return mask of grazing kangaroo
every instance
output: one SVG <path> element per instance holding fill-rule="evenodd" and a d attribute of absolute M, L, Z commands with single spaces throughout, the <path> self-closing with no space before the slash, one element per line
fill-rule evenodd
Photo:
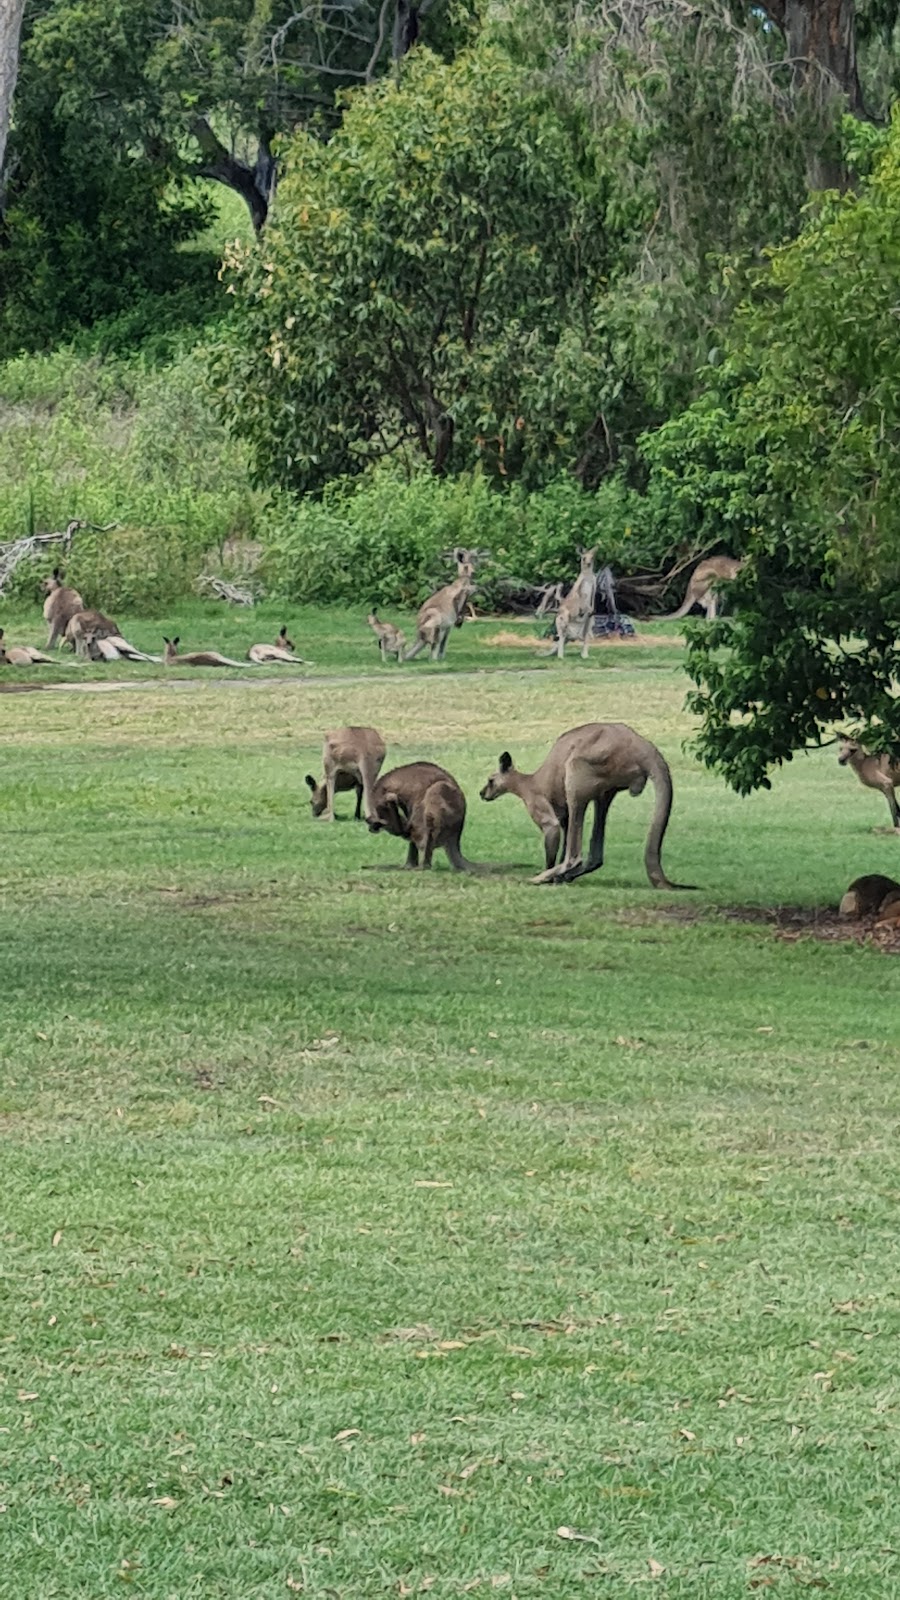
<path fill-rule="evenodd" d="M 402 660 L 405 647 L 405 636 L 399 629 L 389 622 L 383 622 L 378 619 L 374 606 L 367 618 L 367 623 L 373 630 L 377 639 L 381 655 L 382 662 L 387 662 L 389 657 L 394 656 L 398 662 Z"/>
<path fill-rule="evenodd" d="M 242 667 L 244 663 L 227 658 L 215 651 L 202 651 L 179 654 L 177 648 L 180 641 L 180 635 L 171 640 L 163 636 L 166 647 L 164 659 L 165 666 L 184 665 L 206 667 L 219 666 Z"/>
<path fill-rule="evenodd" d="M 409 662 L 428 646 L 431 661 L 444 660 L 449 634 L 455 626 L 461 626 L 464 619 L 466 605 L 470 595 L 474 592 L 474 567 L 470 552 L 457 550 L 457 579 L 434 593 L 420 608 L 417 618 L 415 642 L 402 659 Z"/>
<path fill-rule="evenodd" d="M 582 659 L 588 659 L 588 646 L 592 631 L 596 597 L 597 577 L 594 565 L 596 550 L 590 549 L 581 553 L 580 575 L 561 603 L 555 619 L 556 639 L 551 651 L 540 653 L 564 659 L 565 642 L 580 642 Z"/>
<path fill-rule="evenodd" d="M 894 791 L 900 784 L 900 763 L 891 762 L 889 756 L 870 754 L 855 740 L 847 738 L 842 741 L 838 757 L 839 764 L 851 766 L 863 786 L 879 790 L 884 794 L 890 812 L 892 826 L 900 831 L 900 813 Z"/>
<path fill-rule="evenodd" d="M 454 778 L 442 768 L 431 762 L 417 762 L 396 768 L 379 779 L 373 793 L 373 806 L 366 816 L 370 832 L 386 831 L 408 841 L 407 869 L 431 869 L 434 849 L 443 848 L 452 867 L 457 871 L 472 872 L 478 870 L 461 853 L 460 842 L 466 814 L 465 796 Z"/>
<path fill-rule="evenodd" d="M 363 726 L 348 726 L 325 734 L 323 749 L 324 778 L 320 783 L 309 773 L 305 780 L 311 791 L 312 816 L 334 822 L 334 792 L 356 790 L 355 821 L 360 819 L 363 803 L 367 818 L 372 807 L 373 790 L 386 754 L 386 746 L 382 737 L 374 728 Z"/>
<path fill-rule="evenodd" d="M 76 590 L 64 585 L 61 571 L 57 566 L 50 577 L 45 578 L 42 583 L 42 588 L 47 597 L 44 602 L 43 611 L 44 618 L 48 625 L 48 634 L 47 649 L 52 648 L 62 640 L 71 617 L 85 609 L 82 597 Z"/>
<path fill-rule="evenodd" d="M 705 612 L 708 620 L 716 620 L 721 599 L 716 588 L 717 583 L 734 580 L 745 561 L 723 556 L 716 556 L 700 562 L 690 578 L 684 600 L 677 610 L 657 620 L 677 620 L 687 615 L 698 604 Z"/>
<path fill-rule="evenodd" d="M 248 659 L 255 664 L 270 664 L 279 663 L 303 665 L 307 663 L 295 655 L 295 645 L 287 636 L 287 628 L 283 625 L 274 645 L 260 643 L 252 645 L 248 651 Z"/>
<path fill-rule="evenodd" d="M 567 882 L 598 869 L 603 864 L 606 821 L 614 796 L 623 791 L 639 796 L 649 779 L 655 787 L 656 801 L 645 850 L 645 867 L 652 886 L 668 890 L 693 887 L 669 882 L 661 866 L 660 853 L 672 806 L 672 785 L 669 767 L 656 746 L 622 723 L 591 723 L 561 734 L 539 769 L 530 775 L 517 771 L 508 752 L 501 754 L 498 770 L 481 790 L 481 798 L 489 802 L 508 792 L 519 796 L 544 836 L 546 870 L 533 879 L 534 883 Z M 582 859 L 582 839 L 586 810 L 593 801 L 595 809 L 593 829 L 587 861 Z M 566 842 L 561 861 L 556 861 L 562 839 Z"/>
<path fill-rule="evenodd" d="M 30 646 L 7 646 L 4 642 L 4 630 L 0 627 L 0 665 L 21 666 L 27 666 L 41 663 L 52 664 L 52 658 Z"/>

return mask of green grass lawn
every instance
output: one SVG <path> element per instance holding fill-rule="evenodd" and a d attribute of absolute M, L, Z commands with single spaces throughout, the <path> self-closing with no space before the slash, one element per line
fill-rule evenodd
<path fill-rule="evenodd" d="M 382 668 L 357 616 L 256 618 L 197 606 L 173 621 L 187 645 L 233 649 L 284 620 L 330 682 L 265 675 L 254 689 L 216 679 L 96 694 L 0 695 L 2 1241 L 0 1261 L 0 1594 L 39 1600 L 409 1596 L 791 1596 L 804 1587 L 859 1600 L 900 1595 L 897 1513 L 900 1306 L 898 1000 L 896 960 L 853 943 L 779 942 L 770 927 L 724 915 L 730 906 L 834 905 L 853 875 L 900 868 L 900 839 L 880 833 L 886 807 L 837 766 L 833 748 L 792 763 L 769 794 L 740 801 L 689 759 L 675 645 L 616 647 L 534 672 L 529 654 L 486 643 L 501 625 L 485 621 L 451 639 L 448 668 Z M 641 868 L 651 797 L 615 802 L 604 871 L 568 888 L 535 888 L 541 838 L 515 798 L 484 805 L 477 794 L 504 746 L 527 768 L 567 726 L 623 718 L 658 743 L 672 763 L 677 795 L 663 863 L 696 894 L 651 891 Z M 345 721 L 374 722 L 388 738 L 390 764 L 423 755 L 446 763 L 470 797 L 465 853 L 496 868 L 477 878 L 400 873 L 403 844 L 350 822 L 313 822 L 302 775 L 317 768 L 322 730 Z M 43 641 L 33 615 L 5 617 L 9 635 Z M 164 624 L 128 624 L 136 643 L 152 644 Z M 68 664 L 69 679 L 111 674 Z"/>
<path fill-rule="evenodd" d="M 285 607 L 270 603 L 244 608 L 197 600 L 159 619 L 116 617 L 127 641 L 150 654 L 162 656 L 165 637 L 180 637 L 180 651 L 211 649 L 243 661 L 250 645 L 259 642 L 275 643 L 281 625 L 286 625 L 299 657 L 312 664 L 304 675 L 323 676 L 380 672 L 446 673 L 450 671 L 531 667 L 550 670 L 542 655 L 553 642 L 542 637 L 542 626 L 529 620 L 484 618 L 453 631 L 444 664 L 431 664 L 425 652 L 406 667 L 391 661 L 382 666 L 375 637 L 365 622 L 366 609 Z M 53 665 L 30 669 L 0 668 L 0 686 L 10 682 L 49 682 L 196 676 L 195 670 L 130 663 L 105 665 L 78 662 L 67 649 L 51 652 L 59 658 Z M 590 656 L 598 667 L 677 667 L 682 657 L 681 638 L 676 624 L 641 626 L 638 639 L 595 643 Z M 0 611 L 7 645 L 32 644 L 43 650 L 48 633 L 39 609 L 5 606 Z M 381 615 L 402 627 L 410 645 L 415 637 L 415 614 L 382 608 Z M 246 663 L 247 675 L 286 677 L 298 668 L 255 668 Z M 578 649 L 569 645 L 566 660 L 580 661 Z M 236 669 L 218 669 L 218 676 L 237 677 Z"/>

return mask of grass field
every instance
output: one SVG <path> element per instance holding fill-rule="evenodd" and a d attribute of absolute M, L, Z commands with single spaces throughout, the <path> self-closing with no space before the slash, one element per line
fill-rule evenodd
<path fill-rule="evenodd" d="M 386 670 L 350 615 L 293 633 L 333 681 L 147 683 L 131 692 L 0 695 L 3 946 L 0 1021 L 3 1222 L 0 1465 L 1 1595 L 63 1600 L 410 1596 L 780 1596 L 808 1588 L 858 1600 L 900 1595 L 897 1530 L 900 1124 L 897 964 L 857 944 L 785 943 L 727 908 L 834 904 L 853 875 L 900 867 L 900 839 L 879 833 L 885 808 L 825 752 L 795 761 L 768 794 L 741 801 L 689 760 L 675 644 L 596 651 L 588 665 L 466 675 L 423 666 Z M 699 892 L 666 896 L 648 888 L 640 860 L 651 798 L 616 801 L 603 873 L 566 888 L 534 888 L 540 836 L 512 796 L 487 807 L 477 793 L 504 746 L 527 768 L 563 728 L 590 719 L 628 720 L 660 745 L 672 763 L 677 797 L 663 862 Z M 302 777 L 317 768 L 322 729 L 346 721 L 374 722 L 388 738 L 390 763 L 425 755 L 448 765 L 470 797 L 465 852 L 496 870 L 475 878 L 400 873 L 403 845 L 353 824 L 312 821 Z M 520 666 L 486 621 L 451 641 L 450 667 Z M 248 619 L 206 609 L 177 618 L 186 644 L 231 648 Z M 43 641 L 33 617 L 11 617 L 8 633 Z M 126 629 L 149 645 L 163 624 Z"/>

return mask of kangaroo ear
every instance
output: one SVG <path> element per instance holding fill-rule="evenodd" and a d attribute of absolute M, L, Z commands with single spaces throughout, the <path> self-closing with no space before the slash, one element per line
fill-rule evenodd
<path fill-rule="evenodd" d="M 508 772 L 512 768 L 513 764 L 512 757 L 508 751 L 504 751 L 500 756 L 499 761 L 499 770 L 504 773 Z"/>
<path fill-rule="evenodd" d="M 180 642 L 180 636 L 176 636 L 172 641 L 173 646 L 177 647 Z"/>
<path fill-rule="evenodd" d="M 279 635 L 280 638 L 284 638 L 287 632 L 287 628 L 285 624 L 280 630 Z"/>
<path fill-rule="evenodd" d="M 171 643 L 170 639 L 166 636 L 163 636 L 165 644 L 166 643 L 167 644 Z"/>
<path fill-rule="evenodd" d="M 55 567 L 52 574 L 53 578 L 57 580 L 61 579 L 61 571 L 59 567 Z"/>
<path fill-rule="evenodd" d="M 315 778 L 310 774 L 305 774 L 305 782 L 312 792 L 316 791 L 317 786 Z"/>

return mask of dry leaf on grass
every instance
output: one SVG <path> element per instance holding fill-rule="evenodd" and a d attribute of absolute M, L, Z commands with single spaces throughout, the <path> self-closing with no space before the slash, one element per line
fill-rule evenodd
<path fill-rule="evenodd" d="M 304 1588 L 303 1583 L 290 1576 L 286 1580 L 286 1587 L 293 1592 L 303 1592 Z"/>
<path fill-rule="evenodd" d="M 19 1390 L 17 1394 L 17 1398 L 19 1402 L 26 1403 L 37 1399 L 39 1396 L 37 1392 Z"/>
<path fill-rule="evenodd" d="M 51 1244 L 54 1248 L 59 1245 L 63 1236 L 63 1230 L 60 1228 L 55 1231 L 52 1237 Z"/>
<path fill-rule="evenodd" d="M 348 1428 L 338 1432 L 334 1437 L 334 1442 L 339 1442 L 344 1441 L 356 1436 L 360 1436 L 361 1430 L 357 1428 Z"/>
<path fill-rule="evenodd" d="M 583 1533 L 571 1527 L 563 1525 L 557 1528 L 556 1532 L 558 1537 L 564 1540 L 590 1543 L 601 1549 L 601 1541 L 595 1537 Z"/>
<path fill-rule="evenodd" d="M 431 1180 L 414 1180 L 414 1186 L 427 1189 L 447 1189 L 453 1187 L 453 1183 L 449 1181 Z"/>
<path fill-rule="evenodd" d="M 150 1500 L 152 1505 L 162 1509 L 173 1509 L 178 1505 L 178 1501 L 171 1496 L 162 1496 Z"/>
<path fill-rule="evenodd" d="M 666 1567 L 651 1557 L 648 1561 L 648 1566 L 652 1577 L 659 1578 L 666 1572 Z"/>

